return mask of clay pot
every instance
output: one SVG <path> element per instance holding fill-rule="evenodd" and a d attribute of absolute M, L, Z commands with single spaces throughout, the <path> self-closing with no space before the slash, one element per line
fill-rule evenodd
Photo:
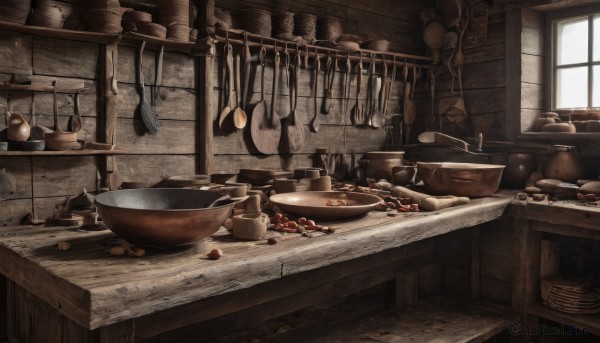
<path fill-rule="evenodd" d="M 30 134 L 30 126 L 20 114 L 12 114 L 9 119 L 7 133 L 7 138 L 12 141 L 17 141 L 21 142 L 25 141 L 29 138 Z"/>
<path fill-rule="evenodd" d="M 63 24 L 63 16 L 61 7 L 57 5 L 41 5 L 36 8 L 31 15 L 30 20 L 31 25 L 47 27 L 54 28 L 62 28 Z"/>
<path fill-rule="evenodd" d="M 524 188 L 526 182 L 529 177 L 537 168 L 532 155 L 519 153 L 509 153 L 506 162 L 506 167 L 503 173 L 502 181 L 503 187 L 519 189 Z"/>
<path fill-rule="evenodd" d="M 372 152 L 367 152 L 363 158 L 364 160 L 368 161 L 366 167 L 366 176 L 367 178 L 392 180 L 393 176 L 392 171 L 393 166 L 401 166 L 403 163 L 405 151 L 374 151 Z"/>
<path fill-rule="evenodd" d="M 555 152 L 551 155 L 544 168 L 543 174 L 547 178 L 556 179 L 573 183 L 585 177 L 583 162 L 579 155 L 575 150 L 575 147 L 567 146 L 555 146 Z"/>
<path fill-rule="evenodd" d="M 545 113 L 541 113 L 539 118 L 537 118 L 534 124 L 534 131 L 538 132 L 542 131 L 543 127 L 548 124 L 554 124 L 558 121 L 560 120 L 557 113 L 553 112 L 543 112 Z"/>

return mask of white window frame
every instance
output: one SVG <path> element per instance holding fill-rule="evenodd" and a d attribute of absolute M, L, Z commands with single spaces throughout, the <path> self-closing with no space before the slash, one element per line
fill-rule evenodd
<path fill-rule="evenodd" d="M 547 19 L 546 32 L 551 34 L 550 43 L 547 53 L 550 58 L 548 71 L 549 79 L 549 93 L 550 99 L 548 107 L 557 112 L 566 113 L 570 112 L 574 108 L 557 108 L 557 94 L 558 90 L 557 75 L 559 70 L 576 67 L 588 67 L 587 105 L 582 108 L 592 108 L 593 86 L 593 66 L 600 66 L 600 61 L 593 62 L 593 20 L 595 16 L 600 16 L 600 7 L 594 6 L 592 7 L 587 7 L 574 10 L 566 10 L 549 13 Z M 558 37 L 557 30 L 557 23 L 564 20 L 577 19 L 588 18 L 588 60 L 582 63 L 568 64 L 560 66 L 557 65 L 557 41 Z"/>

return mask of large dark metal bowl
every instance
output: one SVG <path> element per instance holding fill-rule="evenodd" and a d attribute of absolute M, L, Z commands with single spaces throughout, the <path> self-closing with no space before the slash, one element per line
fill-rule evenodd
<path fill-rule="evenodd" d="M 227 201 L 215 207 L 207 207 L 213 202 L 223 196 L 221 193 L 192 189 L 155 188 L 157 189 L 135 189 L 112 191 L 97 195 L 95 201 L 100 215 L 109 229 L 121 237 L 132 243 L 167 247 L 189 245 L 214 234 L 230 215 L 236 201 Z"/>

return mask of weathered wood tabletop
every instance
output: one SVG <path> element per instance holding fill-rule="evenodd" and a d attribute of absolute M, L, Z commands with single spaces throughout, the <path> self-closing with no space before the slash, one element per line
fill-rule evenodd
<path fill-rule="evenodd" d="M 462 228 L 473 226 L 499 218 L 512 197 L 507 195 L 498 194 L 491 197 L 474 200 L 468 205 L 432 212 L 409 213 L 392 217 L 383 212 L 372 212 L 361 218 L 331 224 L 340 228 L 333 234 L 320 234 L 312 238 L 291 234 L 281 238 L 277 245 L 268 245 L 266 241 L 248 242 L 235 239 L 223 229 L 207 241 L 194 248 L 175 251 L 149 251 L 145 257 L 110 256 L 105 249 L 115 243 L 117 237 L 109 231 L 82 232 L 72 228 L 23 226 L 3 228 L 0 232 L 0 272 L 10 279 L 83 327 L 91 330 L 226 293 L 251 287 L 269 281 L 392 249 Z M 225 254 L 219 261 L 206 259 L 206 249 L 219 247 Z M 73 245 L 70 251 L 57 251 L 56 244 L 61 241 L 68 241 Z"/>

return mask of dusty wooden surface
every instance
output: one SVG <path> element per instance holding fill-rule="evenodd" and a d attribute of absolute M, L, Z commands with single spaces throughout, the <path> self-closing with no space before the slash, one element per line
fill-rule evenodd
<path fill-rule="evenodd" d="M 474 200 L 470 205 L 429 213 L 418 213 L 397 217 L 389 217 L 379 212 L 372 212 L 363 218 L 334 224 L 341 227 L 338 232 L 309 239 L 293 235 L 286 236 L 278 245 L 270 246 L 264 242 L 241 242 L 228 235 L 216 235 L 212 240 L 193 249 L 171 252 L 150 252 L 145 258 L 113 257 L 105 253 L 106 245 L 114 242 L 114 235 L 108 231 L 82 233 L 75 230 L 62 228 L 16 227 L 5 229 L 0 237 L 0 271 L 8 277 L 84 327 L 92 329 L 210 297 L 338 263 L 373 254 L 466 227 L 477 225 L 500 217 L 508 202 L 507 196 L 498 195 L 493 197 Z M 220 247 L 225 255 L 220 261 L 206 260 L 205 249 Z M 70 251 L 60 252 L 54 247 L 58 241 L 70 241 L 74 248 Z"/>
<path fill-rule="evenodd" d="M 335 325 L 329 325 L 322 323 L 311 328 L 307 328 L 300 332 L 292 332 L 264 340 L 268 342 L 304 342 L 327 343 L 372 341 L 393 343 L 400 342 L 481 342 L 489 339 L 508 328 L 520 316 L 508 309 L 497 305 L 482 302 L 466 303 L 442 297 L 437 297 L 422 301 L 398 310 L 379 311 L 379 313 Z"/>

